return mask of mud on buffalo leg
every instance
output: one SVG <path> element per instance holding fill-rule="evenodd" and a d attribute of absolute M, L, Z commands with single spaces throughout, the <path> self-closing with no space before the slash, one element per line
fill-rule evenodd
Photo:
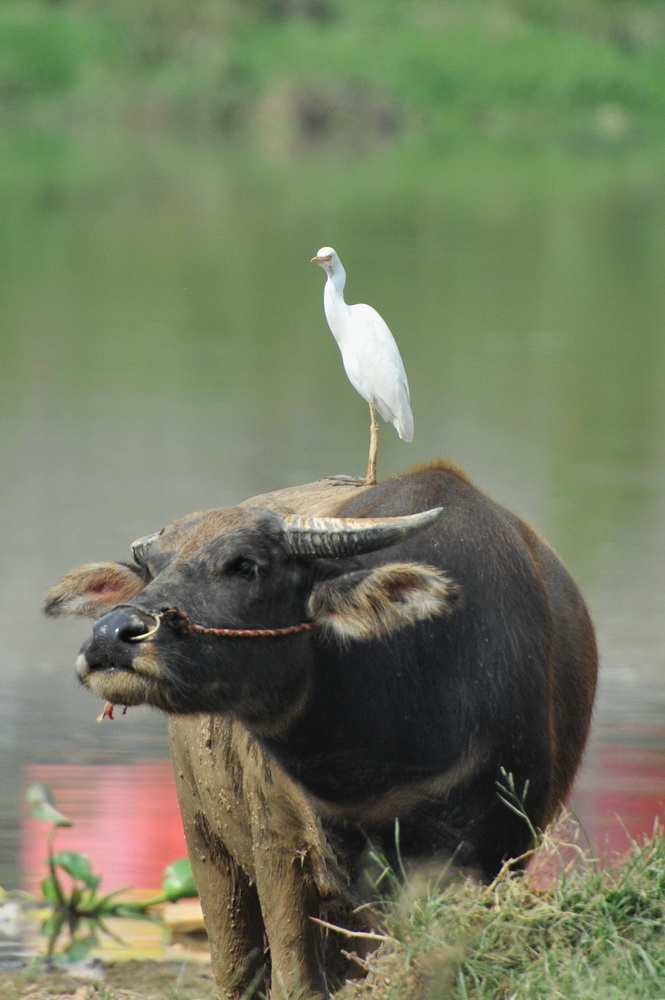
<path fill-rule="evenodd" d="M 224 848 L 215 857 L 214 863 L 196 862 L 192 857 L 192 867 L 201 890 L 201 900 L 210 943 L 213 970 L 223 1000 L 238 1000 L 247 996 L 249 987 L 260 975 L 264 960 L 264 928 L 256 889 Z"/>
<path fill-rule="evenodd" d="M 319 915 L 319 896 L 315 885 L 308 880 L 300 869 L 301 859 L 293 858 L 289 870 L 282 869 L 280 883 L 269 886 L 262 883 L 260 867 L 257 871 L 267 936 L 270 943 L 271 985 L 270 1000 L 290 1000 L 294 997 L 327 997 L 328 991 L 319 945 L 320 929 L 309 917 Z M 270 880 L 276 876 L 274 858 L 268 865 Z"/>
<path fill-rule="evenodd" d="M 196 763 L 201 764 L 201 748 L 211 724 L 198 717 L 170 719 L 170 735 L 180 806 L 190 859 L 200 897 L 210 944 L 213 971 L 223 1000 L 238 1000 L 247 995 L 248 988 L 260 973 L 265 957 L 265 931 L 256 886 L 245 869 L 227 846 L 206 814 L 207 801 L 202 801 L 193 768 Z M 241 831 L 248 817 L 243 816 L 240 799 L 236 820 Z"/>
<path fill-rule="evenodd" d="M 213 971 L 224 1000 L 238 1000 L 246 995 L 248 988 L 261 969 L 264 959 L 264 927 L 256 888 L 219 840 L 213 836 L 202 813 L 194 827 L 188 831 L 188 844 L 192 867 L 199 891 L 210 943 Z"/>

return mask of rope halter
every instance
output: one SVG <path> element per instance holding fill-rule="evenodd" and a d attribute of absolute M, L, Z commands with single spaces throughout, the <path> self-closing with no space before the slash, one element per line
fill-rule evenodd
<path fill-rule="evenodd" d="M 172 606 L 163 607 L 159 612 L 143 612 L 155 619 L 155 625 L 143 634 L 130 637 L 130 641 L 135 642 L 143 641 L 154 636 L 161 626 L 162 622 L 183 633 L 193 633 L 213 637 L 247 638 L 262 637 L 275 637 L 299 633 L 314 628 L 314 622 L 307 622 L 285 627 L 265 629 L 250 629 L 216 628 L 208 627 L 195 623 L 183 612 Z"/>

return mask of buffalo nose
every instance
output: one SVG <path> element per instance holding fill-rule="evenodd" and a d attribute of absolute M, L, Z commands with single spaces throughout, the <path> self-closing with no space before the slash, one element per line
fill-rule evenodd
<path fill-rule="evenodd" d="M 134 641 L 137 637 L 144 634 L 149 629 L 145 622 L 136 614 L 123 610 L 114 610 L 105 615 L 96 622 L 93 628 L 93 641 L 105 644 L 120 642 L 125 643 Z"/>
<path fill-rule="evenodd" d="M 133 656 L 135 651 L 135 640 L 149 631 L 150 627 L 136 611 L 118 608 L 101 617 L 94 625 L 92 635 L 81 651 L 82 658 L 79 673 L 113 667 L 131 669 Z"/>

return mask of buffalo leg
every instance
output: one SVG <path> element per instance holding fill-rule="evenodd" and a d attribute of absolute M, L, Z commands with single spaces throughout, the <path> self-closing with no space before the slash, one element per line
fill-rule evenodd
<path fill-rule="evenodd" d="M 236 1000 L 247 995 L 249 987 L 260 975 L 264 957 L 263 952 L 264 928 L 256 890 L 223 847 L 208 861 L 202 861 L 191 854 L 193 871 L 200 891 L 200 896 L 210 944 L 213 972 L 223 1000 Z"/>
<path fill-rule="evenodd" d="M 251 849 L 249 837 L 249 819 L 243 797 L 235 792 L 236 755 L 231 725 L 220 720 L 202 717 L 170 717 L 169 727 L 179 803 L 190 860 L 200 897 L 210 944 L 213 971 L 224 1000 L 237 1000 L 245 995 L 263 966 L 265 931 L 251 867 L 239 846 L 246 843 L 246 851 Z"/>
<path fill-rule="evenodd" d="M 320 915 L 320 895 L 308 867 L 308 856 L 276 857 L 276 851 L 266 858 L 266 865 L 257 866 L 257 883 L 270 950 L 271 982 L 270 1000 L 289 1000 L 293 997 L 311 998 L 328 997 L 328 989 L 322 963 L 320 944 L 321 930 L 309 917 Z"/>

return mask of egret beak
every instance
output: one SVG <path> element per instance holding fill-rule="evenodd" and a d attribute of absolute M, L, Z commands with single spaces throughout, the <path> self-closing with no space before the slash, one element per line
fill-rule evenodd
<path fill-rule="evenodd" d="M 316 256 L 312 258 L 310 262 L 318 263 L 319 264 L 323 263 L 328 262 L 332 259 L 332 254 L 330 255 L 320 256 Z"/>

